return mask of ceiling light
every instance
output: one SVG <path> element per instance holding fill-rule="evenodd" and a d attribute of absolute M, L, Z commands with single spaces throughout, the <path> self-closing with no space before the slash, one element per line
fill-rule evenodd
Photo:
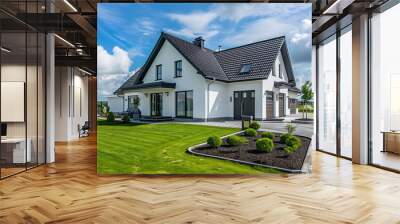
<path fill-rule="evenodd" d="M 53 35 L 68 45 L 74 48 L 75 48 L 75 45 L 74 45 L 70 42 L 60 36 L 56 34 Z"/>
<path fill-rule="evenodd" d="M 64 0 L 64 1 L 74 12 L 78 12 L 78 11 L 68 0 Z"/>
<path fill-rule="evenodd" d="M 1 46 L 1 51 L 3 51 L 7 53 L 10 53 L 12 51 L 6 48 L 2 47 Z"/>
<path fill-rule="evenodd" d="M 84 73 L 90 76 L 93 75 L 87 71 L 82 69 L 78 67 L 78 71 L 79 70 Z"/>

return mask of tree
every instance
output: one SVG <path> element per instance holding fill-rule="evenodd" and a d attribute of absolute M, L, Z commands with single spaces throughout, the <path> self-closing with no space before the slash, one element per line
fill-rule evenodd
<path fill-rule="evenodd" d="M 310 81 L 307 81 L 302 85 L 301 90 L 301 98 L 303 102 L 303 119 L 304 117 L 304 112 L 306 109 L 306 120 L 307 118 L 308 106 L 308 102 L 313 99 L 314 94 L 312 90 L 311 83 Z"/>

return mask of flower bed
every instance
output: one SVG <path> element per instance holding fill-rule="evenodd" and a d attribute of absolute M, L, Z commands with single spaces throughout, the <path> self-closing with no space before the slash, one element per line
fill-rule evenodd
<path fill-rule="evenodd" d="M 261 139 L 262 132 L 258 132 L 255 137 L 248 136 L 247 137 L 243 131 L 235 134 L 244 138 L 249 142 L 238 145 L 229 145 L 227 141 L 227 136 L 222 139 L 222 145 L 217 147 L 212 147 L 206 143 L 195 146 L 189 148 L 188 151 L 193 154 L 210 157 L 229 160 L 250 165 L 257 165 L 266 167 L 270 167 L 289 172 L 302 172 L 305 160 L 308 154 L 308 150 L 310 145 L 311 139 L 306 137 L 298 136 L 294 136 L 300 139 L 302 145 L 291 153 L 284 149 L 289 145 L 281 142 L 280 136 L 283 134 L 273 133 L 275 137 L 273 140 L 273 149 L 270 151 L 261 150 L 256 148 L 256 140 Z"/>

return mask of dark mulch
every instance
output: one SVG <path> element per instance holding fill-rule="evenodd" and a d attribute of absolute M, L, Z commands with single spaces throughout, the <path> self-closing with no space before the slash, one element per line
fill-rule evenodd
<path fill-rule="evenodd" d="M 256 137 L 245 137 L 249 140 L 249 144 L 238 146 L 229 146 L 224 143 L 221 147 L 215 148 L 209 147 L 208 145 L 196 147 L 191 151 L 209 155 L 222 157 L 255 163 L 263 165 L 273 166 L 286 169 L 295 170 L 301 170 L 310 143 L 310 139 L 308 138 L 298 136 L 302 142 L 302 147 L 295 152 L 289 155 L 287 155 L 283 149 L 285 145 L 280 143 L 280 138 L 276 136 L 274 142 L 275 148 L 269 153 L 264 152 L 256 150 L 256 141 L 260 136 Z M 277 136 L 280 134 L 274 134 Z"/>

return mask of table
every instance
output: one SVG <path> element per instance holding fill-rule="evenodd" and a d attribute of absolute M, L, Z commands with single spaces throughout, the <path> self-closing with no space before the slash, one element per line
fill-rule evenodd
<path fill-rule="evenodd" d="M 31 145 L 32 143 L 30 138 L 27 139 L 23 138 L 4 138 L 6 139 L 1 139 L 2 151 L 2 156 L 4 159 L 3 154 L 8 154 L 8 152 L 11 152 L 12 156 L 8 156 L 10 157 L 5 159 L 10 161 L 7 162 L 18 164 L 21 163 L 31 162 Z M 25 139 L 27 143 L 26 152 L 25 150 Z M 10 150 L 10 146 L 12 147 Z"/>
<path fill-rule="evenodd" d="M 390 152 L 398 154 L 400 154 L 400 131 L 384 131 L 383 134 L 383 152 Z"/>

